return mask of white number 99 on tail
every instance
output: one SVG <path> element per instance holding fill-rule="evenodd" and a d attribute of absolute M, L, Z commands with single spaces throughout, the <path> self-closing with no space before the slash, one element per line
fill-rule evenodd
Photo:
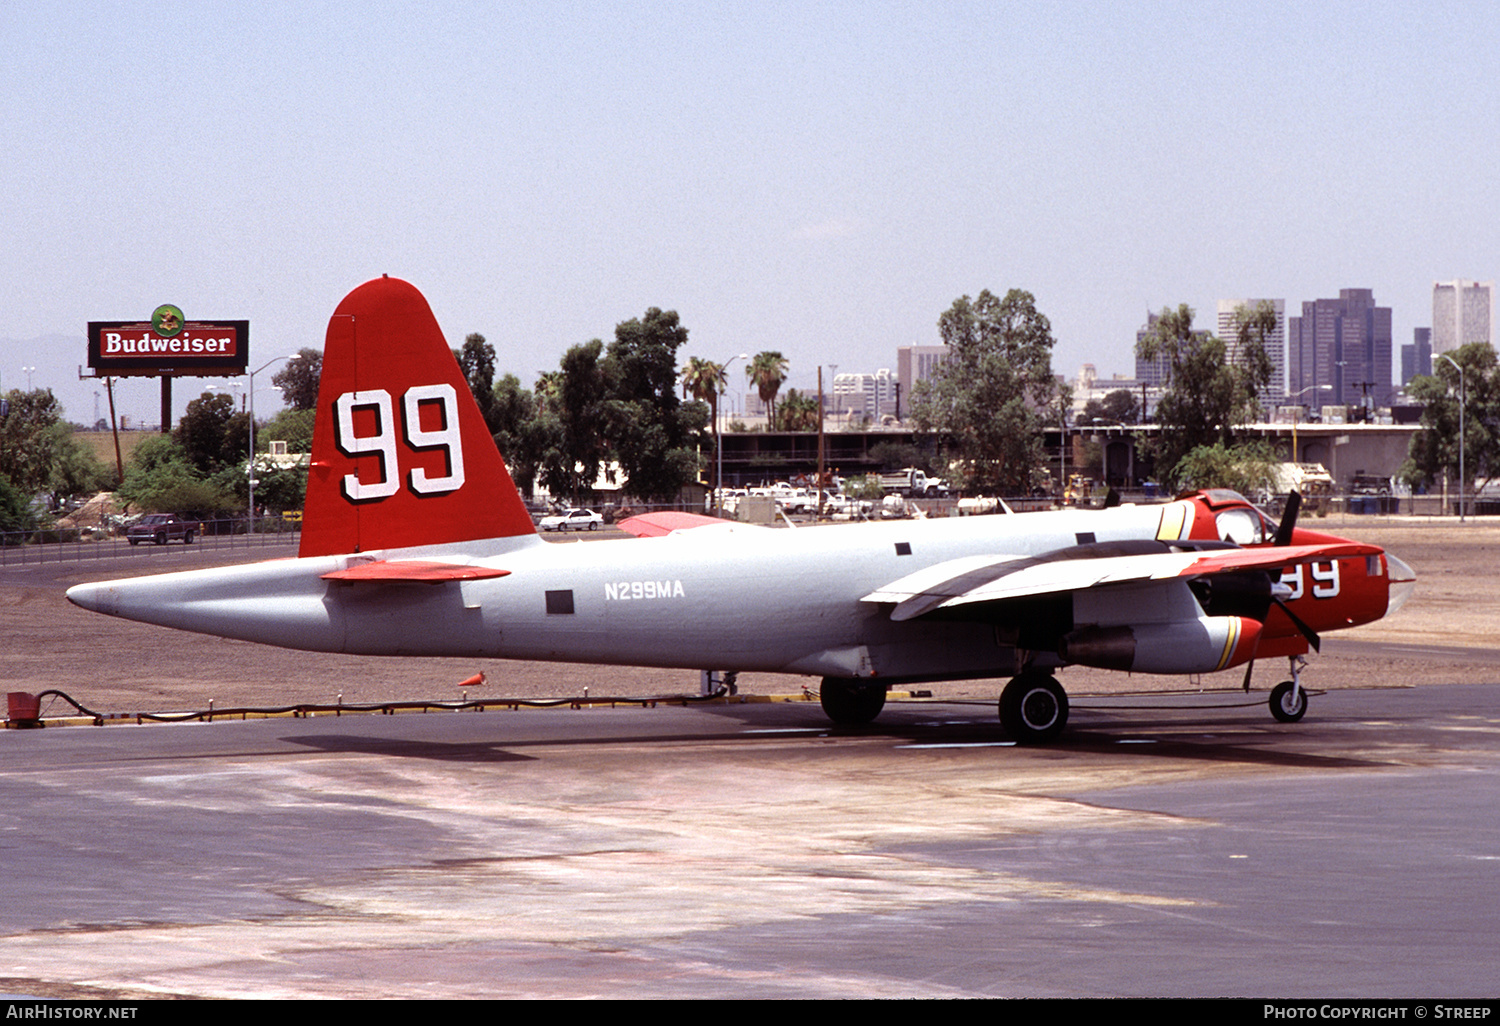
<path fill-rule="evenodd" d="M 344 496 L 352 502 L 377 501 L 394 495 L 401 487 L 400 459 L 393 399 L 387 390 L 375 389 L 342 393 L 336 400 L 334 414 L 335 439 L 338 449 L 346 456 L 378 455 L 380 468 L 378 477 L 367 482 L 356 473 L 345 474 L 340 485 Z M 443 452 L 446 473 L 434 474 L 422 466 L 412 467 L 407 476 L 410 489 L 419 496 L 439 495 L 458 490 L 464 484 L 464 467 L 455 388 L 448 384 L 412 386 L 402 397 L 401 435 L 408 449 L 418 452 L 437 451 Z M 360 436 L 355 427 L 356 411 L 364 409 L 374 413 L 375 433 Z M 422 427 L 424 410 L 431 424 L 433 411 L 440 426 Z"/>

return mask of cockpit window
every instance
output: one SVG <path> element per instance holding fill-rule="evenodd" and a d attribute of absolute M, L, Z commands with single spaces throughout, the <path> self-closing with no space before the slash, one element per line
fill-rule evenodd
<path fill-rule="evenodd" d="M 1242 546 L 1258 544 L 1266 540 L 1265 529 L 1261 517 L 1255 510 L 1241 507 L 1222 511 L 1217 514 L 1216 519 L 1217 528 L 1220 540 L 1232 542 Z"/>

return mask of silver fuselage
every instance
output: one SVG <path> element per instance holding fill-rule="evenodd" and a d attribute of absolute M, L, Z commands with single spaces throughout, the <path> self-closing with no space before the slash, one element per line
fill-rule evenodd
<path fill-rule="evenodd" d="M 489 657 L 705 669 L 778 671 L 823 676 L 913 679 L 1010 674 L 1018 656 L 990 623 L 928 620 L 892 622 L 888 605 L 859 601 L 883 585 L 934 564 L 963 557 L 1035 555 L 1085 542 L 1156 537 L 1163 506 L 1092 511 L 838 525 L 790 530 L 727 526 L 678 532 L 659 538 L 548 543 L 535 536 L 263 563 L 76 586 L 68 598 L 100 612 L 175 628 L 293 648 L 357 654 Z M 1090 623 L 1138 623 L 1196 615 L 1187 588 L 1156 585 L 1147 592 L 1126 587 L 1085 595 Z M 504 569 L 504 577 L 436 583 L 328 581 L 321 575 L 372 560 L 428 559 Z"/>

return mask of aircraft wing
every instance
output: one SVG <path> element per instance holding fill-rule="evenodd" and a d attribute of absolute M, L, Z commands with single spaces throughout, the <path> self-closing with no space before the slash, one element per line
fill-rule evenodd
<path fill-rule="evenodd" d="M 700 529 L 714 527 L 724 529 L 732 528 L 736 530 L 757 526 L 734 522 L 711 516 L 681 511 L 661 511 L 636 515 L 621 521 L 615 526 L 636 537 L 659 537 L 681 530 Z"/>
<path fill-rule="evenodd" d="M 899 579 L 861 598 L 863 602 L 895 604 L 890 617 L 895 621 L 914 619 L 939 608 L 950 608 L 1015 598 L 1078 591 L 1124 583 L 1198 577 L 1255 570 L 1274 570 L 1300 563 L 1381 553 L 1377 546 L 1348 542 L 1336 544 L 1183 550 L 1157 542 L 1165 551 L 1120 551 L 1140 549 L 1143 545 L 1085 545 L 1037 556 L 975 556 L 943 562 Z"/>
<path fill-rule="evenodd" d="M 495 578 L 510 575 L 508 570 L 462 564 L 415 560 L 386 561 L 382 560 L 355 564 L 345 569 L 321 575 L 322 579 L 350 582 L 381 583 L 401 582 L 440 583 L 448 581 Z"/>

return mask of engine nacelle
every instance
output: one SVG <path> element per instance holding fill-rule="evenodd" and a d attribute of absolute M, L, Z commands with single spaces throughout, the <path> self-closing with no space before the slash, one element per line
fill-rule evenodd
<path fill-rule="evenodd" d="M 1078 628 L 1063 637 L 1057 653 L 1067 662 L 1113 670 L 1165 674 L 1213 672 L 1244 663 L 1254 656 L 1262 626 L 1258 620 L 1237 616 L 1204 616 L 1194 620 L 1124 626 L 1089 626 Z"/>

